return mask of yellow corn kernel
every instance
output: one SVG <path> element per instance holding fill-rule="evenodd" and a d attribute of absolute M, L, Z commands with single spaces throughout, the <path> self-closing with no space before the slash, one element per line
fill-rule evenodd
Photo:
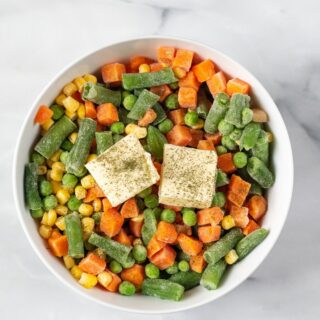
<path fill-rule="evenodd" d="M 267 132 L 267 139 L 269 143 L 273 142 L 273 134 L 271 132 Z"/>
<path fill-rule="evenodd" d="M 65 223 L 64 216 L 59 216 L 61 217 L 58 217 L 55 223 L 56 226 L 59 230 L 64 231 L 65 229 Z"/>
<path fill-rule="evenodd" d="M 102 208 L 102 201 L 98 198 L 97 198 L 93 200 L 92 204 L 94 212 L 100 212 Z"/>
<path fill-rule="evenodd" d="M 51 118 L 49 119 L 42 124 L 41 123 L 41 127 L 44 131 L 48 131 L 50 127 L 54 124 L 54 120 L 52 120 Z"/>
<path fill-rule="evenodd" d="M 82 92 L 83 86 L 86 82 L 86 80 L 82 77 L 78 77 L 74 79 L 73 82 L 76 85 L 79 92 Z"/>
<path fill-rule="evenodd" d="M 75 121 L 77 118 L 77 113 L 75 112 L 69 112 L 67 109 L 65 112 L 65 115 L 73 121 Z"/>
<path fill-rule="evenodd" d="M 99 273 L 97 277 L 99 284 L 103 286 L 105 288 L 107 288 L 112 281 L 112 275 L 108 272 L 104 271 L 100 273 Z"/>
<path fill-rule="evenodd" d="M 51 170 L 51 174 L 50 176 L 53 181 L 57 181 L 58 182 L 62 181 L 63 173 L 63 171 L 58 169 L 53 169 Z"/>
<path fill-rule="evenodd" d="M 224 217 L 221 223 L 222 227 L 224 230 L 228 230 L 234 227 L 235 226 L 235 222 L 232 216 L 230 215 L 228 215 Z"/>
<path fill-rule="evenodd" d="M 71 269 L 75 264 L 75 262 L 73 258 L 67 255 L 65 256 L 63 256 L 63 260 L 65 265 L 67 269 Z"/>
<path fill-rule="evenodd" d="M 97 82 L 97 77 L 91 74 L 85 74 L 83 77 L 83 78 L 86 82 L 90 82 L 96 84 Z"/>
<path fill-rule="evenodd" d="M 38 166 L 37 171 L 38 175 L 45 175 L 47 172 L 47 167 L 44 165 L 40 165 L 42 166 Z"/>
<path fill-rule="evenodd" d="M 60 158 L 62 151 L 63 150 L 59 149 L 51 156 L 50 160 L 55 161 L 53 162 L 57 162 L 61 159 Z"/>
<path fill-rule="evenodd" d="M 55 223 L 57 219 L 57 215 L 56 210 L 52 209 L 47 212 L 47 218 L 46 225 L 53 227 Z"/>
<path fill-rule="evenodd" d="M 141 239 L 142 238 L 137 238 L 135 239 L 134 239 L 132 243 L 134 244 L 132 245 L 143 245 L 143 243 Z"/>
<path fill-rule="evenodd" d="M 86 162 L 88 163 L 89 162 L 97 158 L 97 154 L 89 154 L 89 155 Z"/>
<path fill-rule="evenodd" d="M 51 176 L 51 170 L 52 172 L 51 168 L 50 170 L 47 169 L 46 175 L 46 179 L 51 182 L 52 181 Z"/>
<path fill-rule="evenodd" d="M 150 72 L 150 66 L 147 64 L 141 64 L 139 67 L 139 73 L 145 73 Z"/>
<path fill-rule="evenodd" d="M 144 127 L 139 127 L 138 125 L 131 123 L 132 124 L 128 124 L 125 128 L 125 132 L 127 135 L 130 134 L 134 134 L 138 139 L 142 139 L 146 137 L 147 135 L 147 129 Z"/>
<path fill-rule="evenodd" d="M 74 144 L 78 136 L 78 133 L 76 132 L 71 133 L 68 137 L 69 141 L 73 143 Z"/>
<path fill-rule="evenodd" d="M 56 193 L 56 195 L 58 202 L 62 205 L 63 205 L 68 202 L 69 198 L 70 200 L 70 195 L 69 191 L 63 188 L 59 189 Z"/>
<path fill-rule="evenodd" d="M 225 257 L 225 262 L 230 265 L 234 264 L 239 258 L 239 256 L 237 254 L 236 250 L 233 249 L 229 251 Z"/>
<path fill-rule="evenodd" d="M 86 190 L 83 186 L 78 186 L 80 185 L 76 186 L 75 190 L 75 194 L 76 198 L 80 200 L 85 198 L 86 196 L 87 191 Z"/>
<path fill-rule="evenodd" d="M 58 181 L 51 180 L 51 174 L 50 176 L 50 180 L 52 181 L 50 181 L 52 185 L 53 194 L 55 194 L 59 191 L 58 190 L 62 188 L 61 183 Z M 51 169 L 50 171 L 52 172 Z"/>
<path fill-rule="evenodd" d="M 65 85 L 63 89 L 63 93 L 67 96 L 70 96 L 74 94 L 77 90 L 77 86 L 73 83 L 69 83 Z"/>
<path fill-rule="evenodd" d="M 62 162 L 58 161 L 55 161 L 52 165 L 52 170 L 58 170 L 65 171 L 65 166 Z"/>
<path fill-rule="evenodd" d="M 74 193 L 74 188 L 70 186 L 63 185 L 62 188 L 67 191 L 68 191 L 70 195 Z"/>
<path fill-rule="evenodd" d="M 49 226 L 41 224 L 39 228 L 39 233 L 42 238 L 46 239 L 50 238 L 50 237 L 52 233 L 52 228 Z"/>
<path fill-rule="evenodd" d="M 204 120 L 202 119 L 198 119 L 197 123 L 193 126 L 190 128 L 195 129 L 202 129 L 204 126 Z"/>
<path fill-rule="evenodd" d="M 84 104 L 80 103 L 80 105 L 77 111 L 77 115 L 79 119 L 84 119 L 86 115 L 85 107 Z"/>
<path fill-rule="evenodd" d="M 176 77 L 180 79 L 186 76 L 186 71 L 183 69 L 178 67 L 174 67 L 176 68 L 173 68 L 173 71 Z"/>
<path fill-rule="evenodd" d="M 64 216 L 65 215 L 68 213 L 68 209 L 67 206 L 62 205 L 58 205 L 55 209 L 58 215 Z"/>
<path fill-rule="evenodd" d="M 83 272 L 80 277 L 79 282 L 82 286 L 88 289 L 93 288 L 97 283 L 97 277 L 94 275 Z"/>
<path fill-rule="evenodd" d="M 76 265 L 74 265 L 71 269 L 70 271 L 72 275 L 75 279 L 80 280 L 82 273 L 83 273 L 81 269 Z"/>
<path fill-rule="evenodd" d="M 44 213 L 41 220 L 41 224 L 44 225 L 48 225 L 48 214 L 49 213 L 45 212 Z"/>
<path fill-rule="evenodd" d="M 86 189 L 87 189 L 91 188 L 95 186 L 95 181 L 91 174 L 84 176 L 81 180 L 81 185 Z"/>
<path fill-rule="evenodd" d="M 79 213 L 83 215 L 83 216 L 87 216 L 87 217 L 92 215 L 93 211 L 93 209 L 92 205 L 83 203 L 79 206 L 78 212 L 79 210 Z"/>
<path fill-rule="evenodd" d="M 66 100 L 66 96 L 64 94 L 60 94 L 60 95 L 56 97 L 55 101 L 58 105 L 63 106 L 63 102 L 65 98 Z"/>
<path fill-rule="evenodd" d="M 70 111 L 68 112 L 72 113 L 76 112 L 80 105 L 80 103 L 76 100 L 70 96 L 69 96 L 63 100 L 63 106 L 65 107 L 66 111 Z"/>
<path fill-rule="evenodd" d="M 84 240 L 87 240 L 90 236 L 92 233 L 94 229 L 95 223 L 94 219 L 93 219 L 89 217 L 83 217 L 81 221 L 83 233 L 83 236 Z"/>
<path fill-rule="evenodd" d="M 106 254 L 104 250 L 100 248 L 97 248 L 92 252 L 101 258 L 105 260 L 106 260 Z"/>

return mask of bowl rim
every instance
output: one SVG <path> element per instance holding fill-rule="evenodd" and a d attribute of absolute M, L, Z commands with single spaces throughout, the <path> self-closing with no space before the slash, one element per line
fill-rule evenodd
<path fill-rule="evenodd" d="M 128 37 L 115 42 L 108 42 L 104 45 L 88 52 L 73 60 L 52 77 L 51 79 L 43 88 L 33 101 L 20 129 L 14 152 L 12 173 L 13 185 L 13 196 L 20 223 L 29 242 L 35 253 L 51 273 L 61 281 L 65 285 L 83 297 L 104 306 L 127 312 L 131 312 L 141 314 L 166 314 L 184 311 L 199 307 L 215 300 L 229 293 L 245 281 L 251 275 L 255 272 L 272 250 L 278 239 L 282 231 L 287 218 L 292 200 L 294 177 L 294 170 L 292 146 L 290 140 L 287 128 L 280 112 L 269 93 L 258 79 L 245 67 L 229 56 L 214 48 L 204 43 L 186 38 L 177 36 L 155 35 L 147 35 L 136 37 Z M 260 85 L 265 94 L 271 101 L 277 115 L 277 121 L 281 122 L 284 129 L 283 133 L 284 135 L 283 139 L 287 140 L 288 151 L 289 151 L 287 164 L 290 174 L 287 178 L 286 186 L 288 191 L 288 201 L 286 205 L 286 209 L 283 215 L 282 223 L 278 230 L 278 234 L 275 235 L 274 240 L 265 250 L 261 256 L 259 261 L 249 274 L 236 281 L 224 292 L 219 295 L 213 296 L 188 306 L 180 307 L 178 302 L 176 307 L 169 310 L 142 310 L 124 307 L 112 304 L 107 301 L 102 301 L 92 296 L 89 291 L 87 292 L 72 284 L 65 280 L 46 259 L 37 248 L 31 236 L 31 231 L 27 227 L 23 219 L 23 214 L 25 207 L 20 206 L 17 181 L 17 170 L 19 150 L 24 131 L 31 117 L 33 111 L 36 107 L 36 104 L 45 93 L 52 86 L 54 82 L 71 68 L 83 60 L 94 54 L 111 46 L 115 46 L 124 43 L 133 42 L 139 40 L 153 40 L 155 39 L 169 40 L 185 42 L 214 52 L 218 55 L 230 61 L 240 68 L 244 69 L 248 75 L 252 77 L 256 83 Z"/>

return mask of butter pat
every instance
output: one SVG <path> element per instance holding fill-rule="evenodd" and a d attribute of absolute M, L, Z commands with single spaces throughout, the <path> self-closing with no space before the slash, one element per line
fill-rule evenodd
<path fill-rule="evenodd" d="M 99 186 L 103 191 L 113 207 L 118 205 L 133 197 L 145 189 L 156 183 L 160 178 L 151 160 L 151 155 L 145 152 L 141 144 L 134 134 L 130 134 L 125 137 L 109 148 L 95 159 L 86 164 L 86 167 L 94 178 Z"/>
<path fill-rule="evenodd" d="M 212 199 L 215 192 L 215 185 L 217 165 L 217 154 L 213 151 L 201 150 L 167 144 L 164 147 L 164 152 L 161 181 L 159 191 L 159 202 L 163 204 L 177 206 L 199 208 L 207 208 L 211 206 Z"/>

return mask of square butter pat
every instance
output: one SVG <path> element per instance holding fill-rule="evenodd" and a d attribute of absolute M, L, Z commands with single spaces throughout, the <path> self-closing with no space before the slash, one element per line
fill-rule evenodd
<path fill-rule="evenodd" d="M 217 165 L 217 154 L 213 151 L 201 150 L 167 144 L 164 147 L 164 155 L 163 159 L 161 180 L 159 192 L 159 202 L 163 204 L 177 206 L 199 208 L 207 208 L 211 206 L 212 199 L 215 192 L 215 185 Z"/>
<path fill-rule="evenodd" d="M 145 152 L 140 142 L 135 135 L 130 134 L 119 141 L 105 151 L 95 159 L 86 164 L 86 167 L 89 171 L 105 194 L 113 207 L 118 205 L 133 197 L 145 189 L 156 183 L 160 178 L 158 173 L 152 162 L 150 154 Z"/>

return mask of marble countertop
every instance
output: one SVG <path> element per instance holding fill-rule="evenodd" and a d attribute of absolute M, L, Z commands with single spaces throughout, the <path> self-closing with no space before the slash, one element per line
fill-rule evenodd
<path fill-rule="evenodd" d="M 1 110 L 0 147 L 3 153 L 0 158 L 0 185 L 1 195 L 0 218 L 0 309 L 1 319 L 89 319 L 176 319 L 252 319 L 320 319 L 319 299 L 320 293 L 320 222 L 318 186 L 320 179 L 320 114 L 319 99 L 320 63 L 320 21 L 318 16 L 320 5 L 317 0 L 296 1 L 288 0 L 255 1 L 173 0 L 80 0 L 76 1 L 68 0 L 1 0 L 0 5 L 0 106 Z M 147 34 L 158 34 L 184 37 L 204 42 L 226 53 L 241 63 L 257 76 L 273 96 L 286 122 L 293 147 L 295 163 L 295 186 L 291 209 L 283 233 L 271 253 L 260 268 L 244 283 L 231 293 L 215 302 L 185 313 L 159 316 L 147 316 L 124 313 L 107 308 L 86 300 L 62 285 L 45 267 L 32 250 L 18 221 L 13 201 L 11 183 L 11 165 L 16 138 L 26 112 L 41 89 L 61 68 L 83 54 L 114 41 Z"/>

